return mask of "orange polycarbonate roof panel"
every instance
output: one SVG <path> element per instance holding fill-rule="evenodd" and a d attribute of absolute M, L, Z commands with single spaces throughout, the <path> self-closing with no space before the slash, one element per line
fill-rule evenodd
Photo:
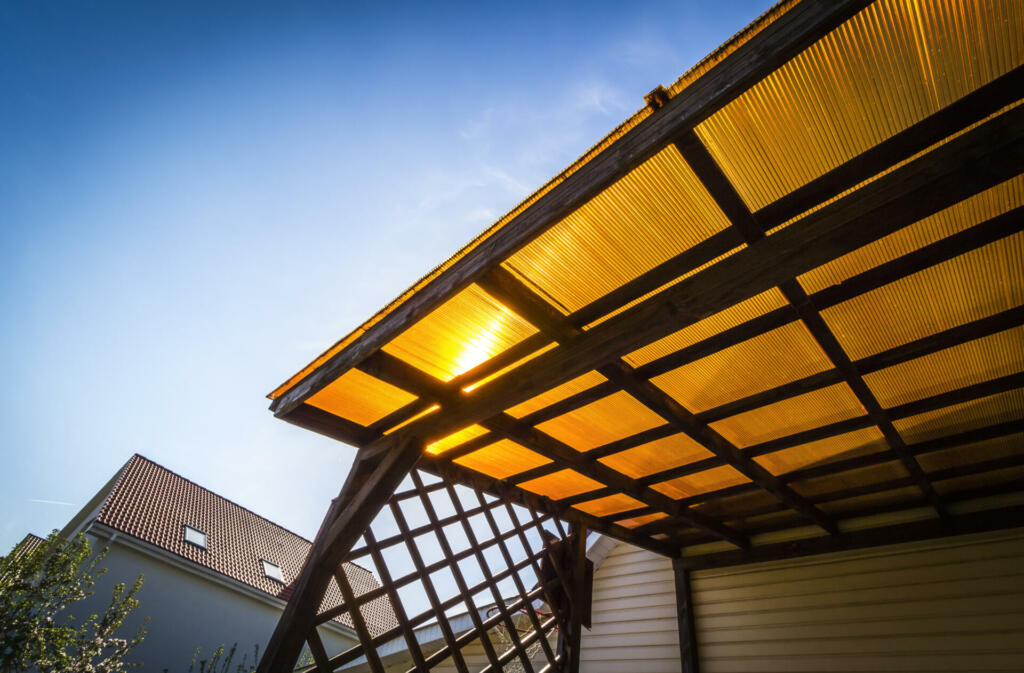
<path fill-rule="evenodd" d="M 686 435 L 680 433 L 644 444 L 600 459 L 600 462 L 632 478 L 638 478 L 707 458 L 713 455 L 710 451 Z"/>
<path fill-rule="evenodd" d="M 351 369 L 339 377 L 307 400 L 308 404 L 361 425 L 368 426 L 417 399 L 415 395 L 356 369 Z"/>
<path fill-rule="evenodd" d="M 602 488 L 603 484 L 570 469 L 566 469 L 522 483 L 520 487 L 528 491 L 557 500 Z"/>
<path fill-rule="evenodd" d="M 832 363 L 818 345 L 802 322 L 796 321 L 761 335 L 712 354 L 654 378 L 651 381 L 691 412 L 700 412 L 833 368 Z"/>
<path fill-rule="evenodd" d="M 875 425 L 859 430 L 815 441 L 761 456 L 755 457 L 755 461 L 773 474 L 780 475 L 796 470 L 863 455 L 884 451 L 889 448 L 880 430 Z"/>
<path fill-rule="evenodd" d="M 595 371 L 591 371 L 553 388 L 508 409 L 506 413 L 516 418 L 520 418 L 534 412 L 600 384 L 607 380 L 604 376 Z"/>
<path fill-rule="evenodd" d="M 1019 31 L 1024 22 L 1024 4 L 1014 0 L 907 2 L 903 0 L 877 0 L 698 125 L 697 133 L 750 209 L 758 210 L 955 101 L 1024 62 L 1024 44 Z"/>
<path fill-rule="evenodd" d="M 666 423 L 663 418 L 649 409 L 626 392 L 620 391 L 538 425 L 538 429 L 579 451 L 585 451 L 638 433 Z"/>
<path fill-rule="evenodd" d="M 751 481 L 746 477 L 730 466 L 726 465 L 653 485 L 653 489 L 675 499 L 689 497 L 720 490 Z"/>
<path fill-rule="evenodd" d="M 712 423 L 711 427 L 737 446 L 744 447 L 855 417 L 865 415 L 865 410 L 845 382 L 783 400 Z"/>
<path fill-rule="evenodd" d="M 655 521 L 668 517 L 666 513 L 660 512 L 656 512 L 651 514 L 621 520 L 616 522 L 619 525 L 631 529 Z"/>
<path fill-rule="evenodd" d="M 776 287 L 734 305 L 627 355 L 623 359 L 632 366 L 638 367 L 695 344 L 717 334 L 774 310 L 787 305 L 787 301 Z"/>
<path fill-rule="evenodd" d="M 985 381 L 1024 371 L 1024 325 L 968 342 L 865 375 L 864 380 L 883 407 L 892 407 Z"/>
<path fill-rule="evenodd" d="M 834 260 L 799 277 L 799 282 L 809 294 L 840 283 L 856 275 L 995 217 L 1024 204 L 1024 174 L 982 192 L 900 230 Z"/>
<path fill-rule="evenodd" d="M 449 435 L 426 446 L 426 452 L 433 455 L 438 455 L 448 450 L 485 434 L 487 434 L 487 429 L 479 425 L 474 424 Z"/>
<path fill-rule="evenodd" d="M 933 452 L 925 453 L 917 456 L 917 460 L 926 472 L 959 467 L 970 464 L 1013 456 L 1019 456 L 1024 455 L 1024 432 L 1013 434 Z"/>
<path fill-rule="evenodd" d="M 1023 231 L 904 278 L 825 310 L 822 315 L 847 353 L 854 361 L 926 336 L 1024 304 L 1024 237 Z"/>
<path fill-rule="evenodd" d="M 497 479 L 504 479 L 553 461 L 535 452 L 507 439 L 503 439 L 457 459 L 454 462 Z"/>
<path fill-rule="evenodd" d="M 509 348 L 537 331 L 535 327 L 474 284 L 460 292 L 423 318 L 408 328 L 383 347 L 384 351 L 443 381 L 448 381 Z"/>
<path fill-rule="evenodd" d="M 600 517 L 612 515 L 617 513 L 640 508 L 646 506 L 643 502 L 624 494 L 615 494 L 609 496 L 574 505 L 575 508 L 592 515 Z"/>
<path fill-rule="evenodd" d="M 1024 418 L 1024 391 L 1020 388 L 993 395 L 893 421 L 893 425 L 908 444 L 921 442 L 939 437 L 965 432 L 1005 422 Z"/>
<path fill-rule="evenodd" d="M 825 475 L 802 481 L 790 483 L 791 488 L 801 496 L 812 498 L 841 491 L 847 489 L 899 479 L 906 478 L 910 475 L 898 459 L 889 462 L 842 472 L 837 474 Z"/>
<path fill-rule="evenodd" d="M 532 287 L 565 313 L 574 312 L 659 264 L 729 226 L 729 222 L 674 146 L 669 145 L 511 256 L 503 266 Z M 637 241 L 657 241 L 657 245 L 637 245 Z"/>

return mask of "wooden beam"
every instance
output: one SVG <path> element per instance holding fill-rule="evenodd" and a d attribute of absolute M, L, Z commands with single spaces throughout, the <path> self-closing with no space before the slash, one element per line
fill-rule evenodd
<path fill-rule="evenodd" d="M 666 335 L 879 238 L 1024 171 L 1024 109 L 1014 108 L 811 214 L 797 222 L 607 320 L 566 343 L 528 361 L 516 369 L 515 375 L 502 376 L 478 389 L 445 412 L 422 418 L 378 441 L 387 447 L 415 435 L 430 442 L 490 416 Z"/>
<path fill-rule="evenodd" d="M 907 450 L 906 445 L 856 367 L 798 281 L 792 277 L 780 283 L 778 288 L 789 304 L 795 308 L 801 320 L 822 351 L 829 359 L 874 423 L 879 428 L 889 447 L 912 477 L 926 499 L 943 519 L 949 515 L 940 498 L 917 461 Z M 735 228 L 739 231 L 748 245 L 764 239 L 766 226 L 751 213 L 724 173 L 694 132 L 690 131 L 675 145 Z"/>
<path fill-rule="evenodd" d="M 731 551 L 682 557 L 681 562 L 688 569 L 716 568 L 758 562 L 779 560 L 824 553 L 867 548 L 875 546 L 1004 529 L 1024 526 L 1024 505 L 952 516 L 946 521 L 938 518 L 841 534 L 837 536 L 826 536 L 753 547 L 748 550 Z"/>
<path fill-rule="evenodd" d="M 868 0 L 833 0 L 829 2 L 800 2 L 780 16 L 623 136 L 587 162 L 474 248 L 372 326 L 356 341 L 330 358 L 280 396 L 271 406 L 278 416 L 286 415 L 299 404 L 392 339 L 396 335 L 492 268 L 543 231 L 572 212 L 665 147 L 675 136 L 695 126 L 868 4 Z"/>
<path fill-rule="evenodd" d="M 681 673 L 700 673 L 692 594 L 690 572 L 679 558 L 675 558 L 672 562 L 674 574 L 676 598 L 678 633 L 679 637 Z"/>
<path fill-rule="evenodd" d="M 695 416 L 650 382 L 639 378 L 634 369 L 621 359 L 597 368 L 600 373 L 671 424 L 678 430 L 706 448 L 746 477 L 771 493 L 816 524 L 833 533 L 838 532 L 834 522 L 828 517 L 779 481 L 765 469 L 744 456 L 738 448 L 708 426 L 698 421 Z M 582 331 L 568 323 L 558 311 L 510 273 L 500 268 L 492 271 L 482 282 L 483 287 L 514 311 L 561 343 L 567 342 L 582 335 Z M 592 470 L 606 467 L 600 463 L 592 463 Z M 633 490 L 644 487 L 634 479 Z"/>
<path fill-rule="evenodd" d="M 611 488 L 628 494 L 667 513 L 674 518 L 681 519 L 741 546 L 747 543 L 745 538 L 729 528 L 695 510 L 679 506 L 670 498 L 655 490 L 639 486 L 636 481 L 582 453 L 529 425 L 522 419 L 516 419 L 504 413 L 500 413 L 490 418 L 480 421 L 480 425 L 490 431 L 488 435 L 478 438 L 430 459 L 449 462 L 481 446 L 491 443 L 499 437 L 508 438 L 550 459 L 561 468 L 571 468 L 598 479 Z M 359 366 L 388 382 L 420 395 L 439 401 L 443 405 L 457 404 L 464 396 L 454 397 L 441 381 L 386 353 L 378 352 Z M 600 492 L 569 499 L 569 505 L 600 497 Z M 496 286 L 485 282 L 484 287 L 499 298 L 508 298 Z M 372 457 L 381 449 L 368 448 Z"/>

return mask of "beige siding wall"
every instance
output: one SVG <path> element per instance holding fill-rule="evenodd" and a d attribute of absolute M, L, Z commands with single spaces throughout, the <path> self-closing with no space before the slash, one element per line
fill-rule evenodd
<path fill-rule="evenodd" d="M 694 597 L 702 673 L 755 673 L 953 671 L 1024 671 L 1024 528 L 1008 532 L 967 536 L 712 571 L 694 573 Z"/>
<path fill-rule="evenodd" d="M 626 544 L 618 544 L 595 572 L 593 603 L 593 629 L 583 633 L 581 673 L 676 673 L 680 670 L 674 577 L 669 559 Z"/>

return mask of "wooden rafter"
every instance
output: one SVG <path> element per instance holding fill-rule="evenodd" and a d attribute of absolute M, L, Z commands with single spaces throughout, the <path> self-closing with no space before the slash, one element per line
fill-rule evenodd
<path fill-rule="evenodd" d="M 799 317 L 821 349 L 833 364 L 843 380 L 867 412 L 873 424 L 879 428 L 891 450 L 910 474 L 926 499 L 942 518 L 948 517 L 948 513 L 940 498 L 921 467 L 907 449 L 904 441 L 864 380 L 863 375 L 853 363 L 820 313 L 820 309 L 813 303 L 794 276 L 780 283 L 778 287 L 787 302 L 794 307 Z M 675 143 L 677 148 L 734 227 L 739 231 L 748 245 L 764 239 L 766 226 L 755 218 L 695 133 L 691 132 Z"/>

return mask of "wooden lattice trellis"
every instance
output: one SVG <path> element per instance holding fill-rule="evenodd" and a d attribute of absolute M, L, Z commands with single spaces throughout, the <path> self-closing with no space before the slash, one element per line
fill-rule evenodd
<path fill-rule="evenodd" d="M 412 487 L 394 493 L 345 559 L 371 567 L 380 580 L 380 588 L 356 596 L 344 572 L 331 573 L 344 601 L 339 605 L 317 612 L 312 628 L 304 636 L 315 660 L 314 671 L 336 671 L 363 659 L 373 673 L 383 673 L 387 667 L 379 651 L 399 638 L 404 644 L 400 658 L 412 660 L 411 670 L 428 671 L 449 659 L 457 671 L 522 671 L 534 673 L 564 669 L 563 664 L 579 661 L 580 623 L 588 601 L 580 600 L 585 559 L 585 531 L 571 527 L 557 517 L 522 506 L 413 470 L 408 476 Z M 325 648 L 317 627 L 347 614 L 361 642 L 331 657 Z M 378 612 L 382 596 L 391 604 L 394 621 L 382 627 Z M 487 663 L 482 669 L 472 663 L 465 650 L 477 642 Z M 442 635 L 441 642 L 422 636 L 422 629 L 436 624 Z M 415 614 L 408 613 L 418 594 L 430 605 Z M 560 541 L 544 543 L 545 531 L 549 539 L 553 533 Z M 395 532 L 378 538 L 382 530 Z"/>

